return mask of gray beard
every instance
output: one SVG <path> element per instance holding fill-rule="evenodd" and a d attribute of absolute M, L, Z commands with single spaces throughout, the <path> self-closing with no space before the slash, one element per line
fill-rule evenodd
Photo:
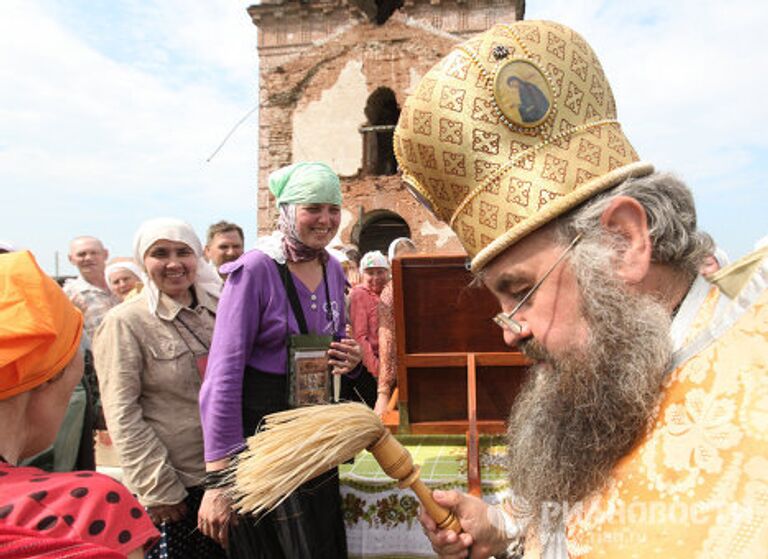
<path fill-rule="evenodd" d="M 649 296 L 629 293 L 607 266 L 597 266 L 593 263 L 574 267 L 582 291 L 584 315 L 590 332 L 585 347 L 567 349 L 554 356 L 533 339 L 520 344 L 523 353 L 538 363 L 531 368 L 529 379 L 512 407 L 507 435 L 509 473 L 515 503 L 531 514 L 531 528 L 546 533 L 559 523 L 565 506 L 572 506 L 603 487 L 616 463 L 640 441 L 653 416 L 661 391 L 661 384 L 671 357 L 670 316 L 658 301 Z"/>

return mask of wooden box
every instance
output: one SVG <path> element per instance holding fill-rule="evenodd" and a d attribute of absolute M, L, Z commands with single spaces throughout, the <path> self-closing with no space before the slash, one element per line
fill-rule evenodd
<path fill-rule="evenodd" d="M 479 434 L 503 434 L 510 407 L 525 377 L 527 361 L 521 354 L 504 344 L 501 330 L 491 319 L 500 310 L 497 300 L 484 286 L 471 286 L 473 277 L 466 267 L 467 257 L 463 254 L 409 255 L 394 260 L 392 264 L 398 375 L 398 399 L 397 432 L 420 434 L 463 434 L 467 436 L 470 470 L 470 489 L 479 488 L 479 478 L 472 480 L 472 464 L 477 462 L 477 446 Z"/>

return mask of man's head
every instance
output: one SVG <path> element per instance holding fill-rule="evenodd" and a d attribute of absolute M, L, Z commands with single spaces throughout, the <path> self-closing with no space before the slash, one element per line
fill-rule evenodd
<path fill-rule="evenodd" d="M 70 242 L 69 253 L 69 260 L 73 265 L 77 267 L 81 275 L 90 283 L 96 285 L 100 285 L 104 283 L 104 272 L 108 255 L 108 251 L 104 247 L 99 239 L 89 236 L 81 236 L 75 238 Z"/>
<path fill-rule="evenodd" d="M 575 306 L 564 300 L 575 292 L 575 282 L 565 276 L 569 255 L 572 259 L 590 239 L 610 240 L 617 252 L 612 267 L 626 285 L 628 290 L 653 294 L 672 309 L 682 293 L 698 272 L 704 259 L 713 249 L 711 236 L 697 229 L 695 208 L 690 191 L 684 184 L 671 175 L 655 173 L 646 177 L 628 180 L 608 191 L 601 193 L 579 207 L 513 244 L 479 271 L 477 275 L 499 299 L 503 311 L 509 312 L 555 259 L 577 237 L 581 238 L 561 265 L 557 266 L 514 317 L 523 325 L 523 333 L 505 330 L 505 339 L 511 346 L 531 335 L 554 349 L 573 336 L 552 329 L 554 325 L 565 323 L 557 314 Z M 561 298 L 550 301 L 551 306 L 543 307 L 551 292 Z M 529 313 L 534 307 L 544 312 L 545 318 Z M 530 269 L 518 270 L 520 263 L 526 263 Z M 671 276 L 679 281 L 669 282 Z"/>
<path fill-rule="evenodd" d="M 560 513 L 604 487 L 617 463 L 640 441 L 654 415 L 671 352 L 669 335 L 670 317 L 668 310 L 652 295 L 628 290 L 626 285 L 611 269 L 611 248 L 603 242 L 586 240 L 566 265 L 577 286 L 574 322 L 580 325 L 572 331 L 562 324 L 552 326 L 573 335 L 574 340 L 549 351 L 541 340 L 531 337 L 520 342 L 520 350 L 533 361 L 526 383 L 512 406 L 508 422 L 508 474 L 513 492 L 532 512 L 533 527 L 544 532 L 552 530 L 561 518 Z"/>
<path fill-rule="evenodd" d="M 39 452 L 52 443 L 63 417 L 72 391 L 83 372 L 82 351 L 80 347 L 83 324 L 82 316 L 55 282 L 43 273 L 29 252 L 19 252 L 0 255 L 0 412 L 2 419 L 22 418 L 25 426 L 23 433 L 8 429 L 1 438 L 5 444 L 12 437 L 19 437 L 12 449 L 17 455 L 14 460 Z"/>
<path fill-rule="evenodd" d="M 638 179 L 632 179 L 596 197 L 508 247 L 480 271 L 480 278 L 499 300 L 504 311 L 510 312 L 534 285 L 540 285 L 515 315 L 521 332 L 503 331 L 507 344 L 516 345 L 534 361 L 529 381 L 512 408 L 508 429 L 510 477 L 514 491 L 534 508 L 536 522 L 545 502 L 573 504 L 602 487 L 616 463 L 639 441 L 653 414 L 661 393 L 661 384 L 670 359 L 670 325 L 673 309 L 679 304 L 706 255 L 712 251 L 711 237 L 697 229 L 694 203 L 689 190 L 671 175 L 654 174 Z M 577 236 L 579 240 L 559 263 L 558 259 Z M 551 269 L 551 273 L 539 284 L 539 280 Z"/>
<path fill-rule="evenodd" d="M 223 264 L 227 262 L 234 261 L 242 255 L 244 250 L 244 236 L 242 228 L 235 224 L 225 221 L 221 221 L 212 225 L 208 228 L 206 244 L 204 250 L 204 257 L 215 266 L 217 270 Z"/>
<path fill-rule="evenodd" d="M 670 318 L 713 244 L 697 230 L 693 199 L 685 186 L 670 176 L 652 174 L 653 166 L 641 162 L 618 123 L 612 91 L 594 52 L 579 34 L 554 22 L 521 21 L 497 26 L 459 46 L 426 74 L 413 95 L 406 100 L 395 133 L 395 153 L 411 191 L 437 216 L 451 226 L 472 258 L 472 269 L 499 299 L 506 323 L 520 330 L 505 329 L 505 341 L 522 349 L 534 361 L 531 378 L 512 410 L 509 426 L 510 478 L 514 492 L 533 507 L 537 517 L 545 501 L 574 503 L 600 488 L 617 462 L 637 443 L 654 411 L 670 355 Z"/>
<path fill-rule="evenodd" d="M 458 47 L 428 73 L 405 104 L 395 134 L 395 151 L 405 179 L 416 196 L 452 227 L 473 259 L 472 269 L 501 302 L 506 343 L 517 346 L 534 361 L 529 379 L 511 410 L 508 433 L 510 483 L 515 495 L 532 508 L 534 527 L 549 530 L 546 520 L 557 520 L 561 504 L 572 505 L 602 488 L 619 460 L 639 442 L 655 412 L 670 359 L 670 320 L 713 245 L 710 238 L 697 230 L 693 198 L 686 187 L 671 176 L 652 174 L 652 165 L 641 163 L 618 123 L 612 92 L 595 54 L 578 34 L 557 23 L 523 21 L 497 26 Z M 548 501 L 556 504 L 551 518 L 541 519 Z"/>

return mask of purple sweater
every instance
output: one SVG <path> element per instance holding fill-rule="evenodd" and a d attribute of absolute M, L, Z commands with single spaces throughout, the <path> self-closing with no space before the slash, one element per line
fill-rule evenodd
<path fill-rule="evenodd" d="M 243 448 L 244 442 L 242 427 L 242 394 L 244 370 L 247 365 L 264 372 L 276 374 L 285 374 L 287 356 L 286 341 L 288 336 L 300 332 L 275 263 L 269 256 L 256 249 L 245 254 L 227 268 L 229 274 L 221 294 L 205 378 L 200 394 L 200 411 L 204 438 L 205 460 L 209 462 L 229 456 Z M 327 277 L 333 320 L 330 324 L 326 317 L 326 297 L 323 281 L 312 293 L 297 277 L 293 278 L 310 333 L 345 336 L 344 297 L 345 278 L 339 262 L 331 257 L 327 265 Z"/>

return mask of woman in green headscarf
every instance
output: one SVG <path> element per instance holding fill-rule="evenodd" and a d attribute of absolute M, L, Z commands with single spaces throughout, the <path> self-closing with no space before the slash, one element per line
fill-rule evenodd
<path fill-rule="evenodd" d="M 336 234 L 340 223 L 341 194 L 338 176 L 324 163 L 298 163 L 271 173 L 269 184 L 280 208 L 279 232 L 257 242 L 257 248 L 220 268 L 228 277 L 221 295 L 205 380 L 200 398 L 207 470 L 213 472 L 223 469 L 244 446 L 245 439 L 254 433 L 264 415 L 289 407 L 287 373 L 289 362 L 287 344 L 299 334 L 333 336 L 327 358 L 333 374 L 354 378 L 362 373 L 359 345 L 345 334 L 344 297 L 345 276 L 340 264 L 325 249 Z M 241 517 L 235 526 L 229 526 L 230 511 L 222 491 L 216 488 L 207 490 L 199 517 L 199 527 L 202 532 L 230 546 L 230 557 L 269 558 L 315 558 L 346 557 L 346 542 L 336 470 L 308 482 L 274 511 L 257 519 Z"/>

